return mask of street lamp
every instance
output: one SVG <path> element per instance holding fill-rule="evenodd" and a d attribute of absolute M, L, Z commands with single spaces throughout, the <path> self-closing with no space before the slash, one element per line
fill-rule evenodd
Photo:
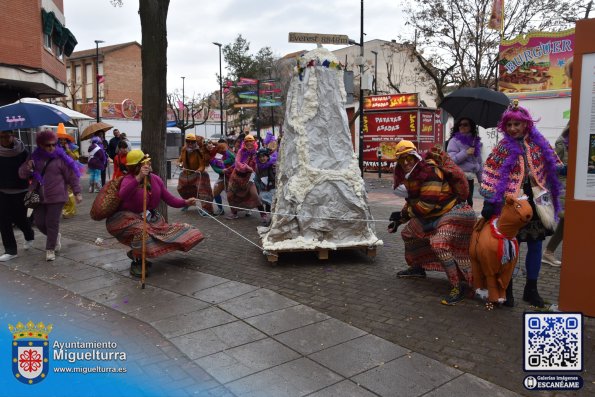
<path fill-rule="evenodd" d="M 222 48 L 222 44 L 217 42 L 213 42 L 213 44 L 219 47 L 219 74 L 220 96 L 219 100 L 220 116 L 220 132 L 222 136 L 224 135 L 223 126 L 223 98 L 222 77 L 222 59 L 221 54 Z"/>
<path fill-rule="evenodd" d="M 96 121 L 100 123 L 100 113 L 99 92 L 99 86 L 100 82 L 99 81 L 100 78 L 99 73 L 99 43 L 103 43 L 105 41 L 101 40 L 95 40 L 96 48 L 96 102 Z"/>
<path fill-rule="evenodd" d="M 375 59 L 375 64 L 374 62 L 375 67 L 374 72 L 374 95 L 377 95 L 377 58 L 378 52 L 376 51 L 371 51 L 372 54 L 373 52 Z"/>
<path fill-rule="evenodd" d="M 364 147 L 363 149 L 364 141 L 363 136 L 364 132 L 363 109 L 364 101 L 363 94 L 362 79 L 364 68 L 364 64 L 363 60 L 364 56 L 364 0 L 361 0 L 360 25 L 360 69 L 360 81 L 359 104 L 359 165 L 362 177 L 363 177 L 363 173 L 364 163 L 363 164 Z"/>

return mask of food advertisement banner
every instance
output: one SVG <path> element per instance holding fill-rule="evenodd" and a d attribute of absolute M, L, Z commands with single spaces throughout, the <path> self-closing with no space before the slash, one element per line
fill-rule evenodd
<path fill-rule="evenodd" d="M 525 93 L 540 91 L 551 91 L 545 96 L 551 96 L 556 92 L 565 97 L 571 88 L 571 77 L 574 46 L 574 29 L 564 31 L 555 33 L 543 32 L 536 32 L 507 41 L 502 41 L 499 52 L 499 80 L 498 84 L 499 90 L 508 94 Z"/>
<path fill-rule="evenodd" d="M 379 110 L 384 110 L 415 107 L 419 106 L 419 97 L 417 93 L 409 93 L 407 94 L 394 94 L 388 95 L 368 96 L 364 98 L 364 111 Z"/>
<path fill-rule="evenodd" d="M 390 112 L 370 113 L 364 113 L 364 171 L 378 171 L 379 157 L 380 153 L 380 165 L 383 171 L 388 172 L 394 167 L 396 146 L 401 139 L 412 140 L 418 147 L 420 152 L 424 152 L 433 146 L 438 142 L 442 142 L 442 129 L 440 111 L 423 111 L 417 110 L 398 110 Z M 418 128 L 419 130 L 419 143 L 418 140 Z"/>

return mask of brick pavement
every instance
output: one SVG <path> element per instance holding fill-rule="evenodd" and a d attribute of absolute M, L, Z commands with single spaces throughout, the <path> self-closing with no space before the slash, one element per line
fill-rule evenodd
<path fill-rule="evenodd" d="M 169 209 L 170 220 L 190 222 L 198 227 L 207 238 L 189 253 L 174 253 L 155 261 L 158 266 L 165 265 L 196 270 L 228 279 L 269 289 L 372 334 L 519 393 L 527 392 L 522 385 L 522 314 L 530 307 L 521 300 L 524 278 L 521 271 L 514 277 L 514 287 L 517 306 L 512 309 L 505 308 L 487 312 L 480 301 L 467 300 L 454 307 L 439 305 L 439 297 L 446 293 L 448 287 L 445 276 L 431 273 L 427 280 L 399 280 L 394 277 L 395 272 L 406 267 L 402 240 L 385 232 L 383 222 L 377 226 L 378 235 L 385 243 L 374 260 L 357 252 L 345 251 L 331 252 L 329 261 L 319 261 L 314 254 L 303 253 L 283 254 L 276 266 L 269 265 L 259 249 L 238 238 L 212 219 L 201 217 L 194 211 L 183 213 L 175 209 Z M 103 222 L 92 222 L 86 216 L 92 197 L 85 192 L 85 202 L 80 209 L 81 215 L 63 222 L 62 231 L 65 236 L 81 241 L 94 242 L 97 237 L 103 238 L 105 246 L 120 247 L 118 243 L 106 233 Z M 402 202 L 390 192 L 390 180 L 371 177 L 367 182 L 372 213 L 378 219 L 385 219 Z M 585 352 L 584 371 L 585 387 L 581 393 L 595 393 L 594 318 L 585 318 L 584 342 Z M 559 269 L 543 265 L 539 283 L 540 292 L 547 302 L 556 303 L 558 298 Z M 256 228 L 259 224 L 258 215 L 232 221 L 216 218 L 258 244 Z M 480 200 L 475 200 L 476 211 L 481 207 Z"/>

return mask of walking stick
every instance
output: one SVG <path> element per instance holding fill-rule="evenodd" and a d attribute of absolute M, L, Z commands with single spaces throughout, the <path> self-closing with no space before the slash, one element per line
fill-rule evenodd
<path fill-rule="evenodd" d="M 142 250 L 141 259 L 142 263 L 141 270 L 141 288 L 145 289 L 146 264 L 146 242 L 147 220 L 147 176 L 144 176 L 143 185 L 143 218 L 142 241 Z"/>

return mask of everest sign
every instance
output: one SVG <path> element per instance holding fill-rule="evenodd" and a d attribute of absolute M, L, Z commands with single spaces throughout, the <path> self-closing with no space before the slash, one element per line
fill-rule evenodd
<path fill-rule="evenodd" d="M 314 43 L 332 45 L 349 45 L 349 39 L 347 35 L 324 34 L 314 33 L 308 33 L 290 32 L 288 41 L 294 43 Z"/>

